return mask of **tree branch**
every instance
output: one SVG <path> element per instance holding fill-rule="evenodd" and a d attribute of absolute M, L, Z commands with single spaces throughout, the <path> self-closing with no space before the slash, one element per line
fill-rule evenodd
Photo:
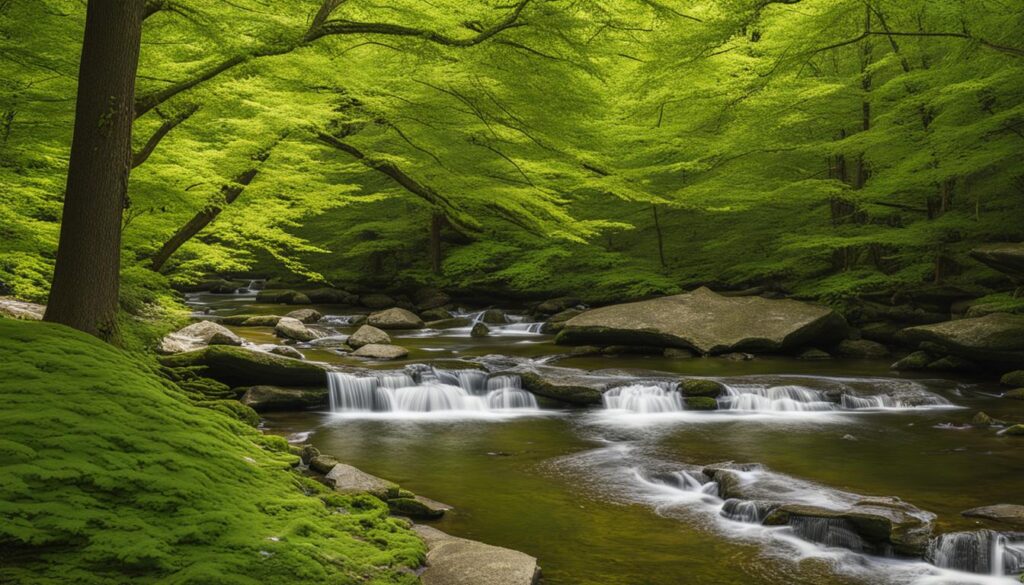
<path fill-rule="evenodd" d="M 931 33 L 927 32 L 903 32 L 891 31 L 867 31 L 853 38 L 813 50 L 809 54 L 815 54 L 829 50 L 857 43 L 871 36 L 881 35 L 891 37 L 899 36 L 912 37 L 940 37 L 965 39 L 976 42 L 985 47 L 1019 57 L 1024 57 L 1024 50 L 993 43 L 981 38 L 973 36 L 968 33 L 944 32 Z"/>
<path fill-rule="evenodd" d="M 131 167 L 133 169 L 141 165 L 148 159 L 159 143 L 170 131 L 190 117 L 199 109 L 199 105 L 193 105 L 192 107 L 166 120 L 153 134 L 139 151 L 132 154 Z"/>

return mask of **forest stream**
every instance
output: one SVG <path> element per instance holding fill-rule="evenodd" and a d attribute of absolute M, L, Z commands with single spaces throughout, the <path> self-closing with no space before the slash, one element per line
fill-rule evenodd
<path fill-rule="evenodd" d="M 410 350 L 408 358 L 389 362 L 360 360 L 307 344 L 295 345 L 306 357 L 350 372 L 329 373 L 330 409 L 264 414 L 264 429 L 298 443 L 307 442 L 327 454 L 455 507 L 434 525 L 448 533 L 522 551 L 538 558 L 547 585 L 667 585 L 689 582 L 732 584 L 791 583 L 1011 583 L 1024 567 L 1024 538 L 984 531 L 987 526 L 961 511 L 1017 498 L 1024 457 L 1012 439 L 962 424 L 978 409 L 998 419 L 1014 407 L 998 397 L 998 385 L 978 379 L 892 372 L 887 359 L 809 361 L 765 355 L 745 362 L 716 358 L 677 359 L 660 356 L 571 357 L 534 323 L 508 310 L 509 323 L 492 327 L 487 337 L 471 337 L 469 327 L 392 332 L 394 340 Z M 762 524 L 773 500 L 823 507 L 887 495 L 900 499 L 938 533 L 955 533 L 954 538 L 931 540 L 922 560 L 879 548 L 846 529 L 839 519 L 769 527 Z M 616 378 L 619 387 L 604 394 L 602 405 L 574 407 L 531 395 L 516 376 L 494 374 L 510 364 L 578 369 Z M 234 295 L 192 294 L 188 301 L 198 315 L 270 314 L 281 309 L 244 293 Z M 716 380 L 726 388 L 714 412 L 687 410 L 672 387 L 679 374 Z M 311 307 L 324 315 L 313 327 L 329 338 L 351 335 L 356 315 L 328 305 Z M 725 497 L 712 468 L 733 461 L 733 490 L 747 493 L 749 500 Z M 253 344 L 279 343 L 271 327 L 231 327 Z M 472 321 L 480 312 L 462 311 Z"/>

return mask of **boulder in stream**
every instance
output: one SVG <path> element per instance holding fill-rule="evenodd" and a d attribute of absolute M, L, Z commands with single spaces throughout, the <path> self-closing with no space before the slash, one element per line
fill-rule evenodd
<path fill-rule="evenodd" d="M 328 392 L 326 388 L 293 388 L 278 386 L 259 385 L 241 389 L 245 392 L 240 401 L 260 413 L 278 411 L 297 411 L 324 408 L 328 406 Z"/>
<path fill-rule="evenodd" d="M 413 528 L 423 539 L 427 546 L 426 569 L 420 576 L 423 585 L 534 585 L 539 581 L 540 573 L 536 558 L 518 551 L 451 536 L 430 526 L 417 525 Z"/>
<path fill-rule="evenodd" d="M 900 331 L 899 338 L 904 342 L 920 346 L 921 349 L 945 355 L 951 355 L 979 363 L 1011 368 L 1024 368 L 1024 315 L 1015 315 L 1003 313 L 994 313 L 983 317 L 963 319 L 936 324 L 911 327 Z"/>
<path fill-rule="evenodd" d="M 243 314 L 237 315 L 226 316 L 220 319 L 220 323 L 225 325 L 254 327 L 275 327 L 282 317 L 277 315 L 258 315 Z"/>
<path fill-rule="evenodd" d="M 1024 387 L 1024 370 L 1016 370 L 1004 374 L 1000 379 L 1000 383 L 1005 386 L 1014 387 Z"/>
<path fill-rule="evenodd" d="M 478 338 L 486 337 L 490 334 L 490 330 L 486 324 L 481 322 L 473 325 L 473 326 L 470 332 L 471 337 Z"/>
<path fill-rule="evenodd" d="M 168 367 L 182 367 L 203 366 L 202 375 L 212 378 L 232 386 L 248 386 L 266 384 L 289 386 L 324 386 L 326 378 L 326 371 L 324 367 L 317 364 L 239 347 L 217 345 L 159 358 L 161 363 Z"/>
<path fill-rule="evenodd" d="M 390 360 L 405 358 L 409 353 L 407 349 L 401 346 L 384 344 L 368 344 L 362 346 L 351 354 L 352 356 L 378 360 Z"/>
<path fill-rule="evenodd" d="M 774 352 L 791 350 L 802 345 L 832 342 L 844 338 L 847 326 L 842 317 L 829 308 L 790 299 L 772 300 L 759 297 L 726 297 L 703 287 L 689 293 L 592 309 L 569 320 L 556 339 L 557 343 L 576 344 L 617 344 L 691 348 L 705 355 L 741 351 Z"/>
<path fill-rule="evenodd" d="M 1020 528 L 1024 528 L 1024 505 L 1010 504 L 996 504 L 992 505 L 974 508 L 963 511 L 961 514 L 966 517 L 979 518 L 985 519 Z"/>
<path fill-rule="evenodd" d="M 346 344 L 351 347 L 357 349 L 369 344 L 391 344 L 390 336 L 385 332 L 371 325 L 362 325 L 358 330 L 349 337 Z"/>
<path fill-rule="evenodd" d="M 276 335 L 304 342 L 308 342 L 323 336 L 321 332 L 315 330 L 308 327 L 301 321 L 297 319 L 289 317 L 283 317 L 277 323 L 274 330 Z"/>
<path fill-rule="evenodd" d="M 703 397 L 716 398 L 725 392 L 724 385 L 714 380 L 694 378 L 681 380 L 679 383 L 679 389 L 683 396 L 690 397 Z"/>
<path fill-rule="evenodd" d="M 612 382 L 599 376 L 591 376 L 582 371 L 568 368 L 520 366 L 507 371 L 497 372 L 497 374 L 512 374 L 520 377 L 523 388 L 537 395 L 573 404 L 601 404 L 603 392 L 611 386 Z"/>
<path fill-rule="evenodd" d="M 296 359 L 305 359 L 305 356 L 298 350 L 293 347 L 286 345 L 275 345 L 267 351 L 273 354 Z"/>
<path fill-rule="evenodd" d="M 305 324 L 310 324 L 318 322 L 323 316 L 319 311 L 309 308 L 305 308 L 303 309 L 297 309 L 286 314 L 285 317 L 296 319 Z"/>
<path fill-rule="evenodd" d="M 386 310 L 371 313 L 367 318 L 368 324 L 381 329 L 391 330 L 418 329 L 424 327 L 424 322 L 415 313 L 402 308 L 394 307 Z"/>
<path fill-rule="evenodd" d="M 330 288 L 324 287 L 305 291 L 306 296 L 314 303 L 329 304 L 354 305 L 358 303 L 359 297 L 356 295 L 340 289 Z"/>
<path fill-rule="evenodd" d="M 350 465 L 342 463 L 337 463 L 325 474 L 325 480 L 338 492 L 351 495 L 367 493 L 375 496 L 383 500 L 399 496 L 399 488 L 397 484 L 364 472 Z"/>
<path fill-rule="evenodd" d="M 164 354 L 172 354 L 190 351 L 211 345 L 226 345 L 239 346 L 243 344 L 243 340 L 239 336 L 220 324 L 210 321 L 201 321 L 191 324 L 179 330 L 164 337 L 156 348 L 158 352 Z"/>

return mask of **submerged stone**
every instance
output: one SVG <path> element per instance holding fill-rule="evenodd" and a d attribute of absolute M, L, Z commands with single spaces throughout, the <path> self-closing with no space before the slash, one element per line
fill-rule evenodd
<path fill-rule="evenodd" d="M 840 339 L 845 335 L 846 325 L 842 317 L 829 308 L 794 300 L 772 300 L 759 297 L 725 297 L 703 287 L 689 293 L 592 309 L 569 320 L 556 339 L 561 344 L 615 344 L 691 348 L 703 354 L 719 354 L 738 351 L 773 352 L 790 350 L 802 345 L 824 343 Z"/>

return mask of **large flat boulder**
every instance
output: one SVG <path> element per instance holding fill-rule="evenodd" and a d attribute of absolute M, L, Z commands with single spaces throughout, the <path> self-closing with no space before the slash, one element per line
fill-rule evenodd
<path fill-rule="evenodd" d="M 325 480 L 338 492 L 346 494 L 360 494 L 367 493 L 384 500 L 397 497 L 399 493 L 397 484 L 364 472 L 353 466 L 342 463 L 337 463 L 325 474 Z"/>
<path fill-rule="evenodd" d="M 1024 243 L 998 243 L 981 246 L 970 251 L 971 257 L 988 266 L 1011 277 L 1015 282 L 1024 283 Z"/>
<path fill-rule="evenodd" d="M 222 325 L 211 321 L 200 321 L 191 324 L 179 330 L 164 337 L 158 346 L 157 351 L 164 354 L 172 354 L 190 351 L 211 345 L 226 345 L 239 346 L 243 344 L 243 339 Z"/>
<path fill-rule="evenodd" d="M 936 353 L 952 355 L 979 363 L 1003 366 L 1009 369 L 1024 367 L 1024 315 L 1015 315 L 1003 313 L 994 313 L 981 317 L 955 320 L 942 323 L 912 327 L 902 330 L 899 334 L 899 340 Z"/>
<path fill-rule="evenodd" d="M 426 559 L 427 568 L 420 576 L 423 585 L 533 585 L 539 581 L 540 571 L 536 558 L 521 552 L 452 536 L 430 526 L 416 525 L 413 529 L 424 539 L 428 550 Z"/>
<path fill-rule="evenodd" d="M 327 388 L 294 388 L 266 385 L 247 387 L 240 401 L 259 413 L 279 411 L 297 411 L 327 407 L 329 402 L 329 394 Z"/>
<path fill-rule="evenodd" d="M 37 304 L 19 300 L 12 297 L 0 297 L 0 317 L 28 320 L 42 320 L 46 307 L 45 305 Z"/>
<path fill-rule="evenodd" d="M 249 386 L 265 384 L 287 386 L 324 386 L 326 379 L 326 369 L 318 364 L 240 347 L 216 345 L 160 358 L 162 364 L 169 367 L 181 367 L 204 366 L 203 375 L 215 379 L 231 386 Z"/>
<path fill-rule="evenodd" d="M 1004 524 L 1018 528 L 1024 528 L 1024 505 L 1006 504 L 997 504 L 993 505 L 974 508 L 962 512 L 962 515 L 966 517 L 981 518 Z"/>
<path fill-rule="evenodd" d="M 559 344 L 623 345 L 688 348 L 707 355 L 739 351 L 774 352 L 790 350 L 805 345 L 825 345 L 845 337 L 846 323 L 842 317 L 829 308 L 790 299 L 776 300 L 757 297 L 726 297 L 703 287 L 689 293 L 592 309 L 568 320 L 556 339 Z"/>
<path fill-rule="evenodd" d="M 523 388 L 537 395 L 572 404 L 601 404 L 603 392 L 613 386 L 614 382 L 605 377 L 597 375 L 588 375 L 585 371 L 569 368 L 561 368 L 548 366 L 536 367 L 528 365 L 521 365 L 494 375 L 516 375 L 520 377 Z"/>
<path fill-rule="evenodd" d="M 409 352 L 406 348 L 397 345 L 379 344 L 372 343 L 362 346 L 351 354 L 351 356 L 379 360 L 391 360 L 405 358 Z"/>

